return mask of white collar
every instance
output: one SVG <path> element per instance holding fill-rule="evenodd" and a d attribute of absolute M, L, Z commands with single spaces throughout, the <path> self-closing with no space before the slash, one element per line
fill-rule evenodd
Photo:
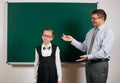
<path fill-rule="evenodd" d="M 42 47 L 51 47 L 53 45 L 50 43 L 47 45 L 42 44 Z"/>

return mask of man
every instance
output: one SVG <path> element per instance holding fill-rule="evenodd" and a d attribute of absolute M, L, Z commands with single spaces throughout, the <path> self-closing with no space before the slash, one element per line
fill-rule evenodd
<path fill-rule="evenodd" d="M 93 24 L 94 28 L 91 29 L 87 34 L 85 39 L 83 43 L 80 42 L 76 40 L 71 36 L 70 35 L 66 35 L 62 36 L 62 39 L 65 41 L 72 42 L 70 43 L 78 49 L 84 52 L 86 51 L 88 53 L 85 55 L 80 56 L 80 59 L 76 60 L 77 61 L 81 61 L 86 60 L 86 68 L 85 66 L 86 72 L 86 77 L 87 83 L 106 83 L 108 74 L 108 62 L 110 58 L 110 54 L 109 53 L 111 48 L 113 44 L 114 38 L 113 32 L 107 27 L 105 23 L 107 16 L 104 10 L 100 9 L 99 9 L 92 11 L 92 18 L 91 20 Z"/>

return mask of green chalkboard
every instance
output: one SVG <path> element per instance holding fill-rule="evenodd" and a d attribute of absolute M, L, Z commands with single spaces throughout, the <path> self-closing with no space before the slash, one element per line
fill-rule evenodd
<path fill-rule="evenodd" d="M 47 27 L 48 27 L 54 30 L 55 31 L 55 35 L 54 39 L 52 43 L 53 43 L 59 46 L 61 55 L 60 57 L 62 62 L 75 62 L 76 59 L 80 57 L 78 56 L 85 54 L 79 50 L 78 50 L 67 42 L 64 42 L 61 38 L 62 34 L 69 34 L 71 35 L 78 40 L 82 42 L 83 42 L 84 39 L 86 34 L 91 27 L 92 29 L 91 16 L 91 12 L 95 9 L 97 9 L 97 3 L 8 3 L 7 10 L 7 62 L 34 62 L 35 56 L 35 48 L 41 44 L 42 43 L 41 40 L 42 30 Z"/>

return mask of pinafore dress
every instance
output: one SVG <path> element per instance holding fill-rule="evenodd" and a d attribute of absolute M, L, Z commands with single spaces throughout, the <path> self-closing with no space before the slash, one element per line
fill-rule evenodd
<path fill-rule="evenodd" d="M 39 55 L 39 59 L 40 63 L 38 69 L 37 73 L 38 71 L 37 79 L 37 83 L 58 83 L 58 78 L 56 66 L 55 59 L 56 46 L 57 47 L 56 45 L 52 45 L 52 51 L 51 56 L 47 56 L 47 57 L 42 56 L 41 50 L 41 46 L 37 47 L 37 51 Z"/>

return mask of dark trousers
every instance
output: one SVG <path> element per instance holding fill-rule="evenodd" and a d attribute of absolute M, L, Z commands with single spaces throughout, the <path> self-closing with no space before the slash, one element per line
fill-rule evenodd
<path fill-rule="evenodd" d="M 86 77 L 87 83 L 106 83 L 108 74 L 108 61 L 102 62 L 97 62 L 93 63 L 88 61 L 86 63 Z"/>

